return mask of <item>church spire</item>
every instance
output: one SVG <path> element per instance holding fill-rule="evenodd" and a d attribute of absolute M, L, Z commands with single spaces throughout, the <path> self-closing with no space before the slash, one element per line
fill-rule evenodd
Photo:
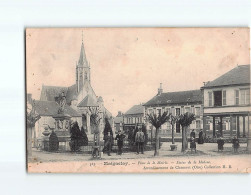
<path fill-rule="evenodd" d="M 77 92 L 80 92 L 83 88 L 86 82 L 90 83 L 90 66 L 87 60 L 84 47 L 83 36 L 83 30 L 82 32 L 82 40 L 80 54 L 79 59 L 76 66 L 76 76 Z"/>
<path fill-rule="evenodd" d="M 83 43 L 83 29 L 82 31 L 82 45 Z"/>
<path fill-rule="evenodd" d="M 78 63 L 78 66 L 87 67 L 88 67 L 88 63 L 86 57 L 84 46 L 83 39 L 83 30 L 82 33 L 82 42 L 81 46 L 80 55 Z"/>

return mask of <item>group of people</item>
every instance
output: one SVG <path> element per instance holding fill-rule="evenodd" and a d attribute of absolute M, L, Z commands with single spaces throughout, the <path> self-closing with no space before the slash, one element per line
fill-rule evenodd
<path fill-rule="evenodd" d="M 118 140 L 117 141 L 118 150 L 117 153 L 118 155 L 122 155 L 123 151 L 124 140 L 126 136 L 120 131 L 118 131 L 118 133 L 114 139 L 110 132 L 105 136 L 104 137 L 105 142 L 104 144 L 104 148 L 103 152 L 106 151 L 109 157 L 110 155 L 113 143 L 113 140 Z M 141 128 L 138 129 L 140 130 L 136 133 L 135 137 L 135 141 L 137 149 L 137 154 L 141 153 L 144 154 L 144 150 L 145 134 L 143 133 Z M 195 151 L 196 154 L 196 135 L 194 130 L 192 130 L 190 134 L 190 147 L 191 151 Z M 238 152 L 238 149 L 240 145 L 239 143 L 239 139 L 235 136 L 232 140 L 233 148 L 235 153 Z M 225 142 L 223 138 L 221 136 L 217 141 L 218 147 L 218 151 L 223 151 Z M 202 129 L 199 133 L 198 144 L 202 144 L 204 143 L 204 139 L 203 132 Z"/>
<path fill-rule="evenodd" d="M 122 155 L 123 151 L 124 140 L 126 137 L 121 131 L 120 129 L 118 132 L 118 133 L 114 139 L 114 140 L 113 140 L 113 135 L 112 137 L 111 132 L 108 132 L 107 135 L 104 136 L 104 147 L 103 152 L 105 152 L 106 151 L 108 156 L 111 156 L 111 151 L 113 143 L 113 141 L 116 140 L 117 142 L 118 149 L 117 153 L 118 155 Z M 145 134 L 143 133 L 141 128 L 138 129 L 140 130 L 136 133 L 135 137 L 135 141 L 137 148 L 137 153 L 138 155 L 140 151 L 143 155 L 144 154 L 144 150 Z"/>
<path fill-rule="evenodd" d="M 195 141 L 196 135 L 194 129 L 193 129 L 190 134 L 190 148 L 192 152 L 194 150 L 196 154 L 196 139 Z M 201 129 L 199 133 L 198 144 L 202 144 L 204 143 L 204 139 L 203 132 Z"/>
<path fill-rule="evenodd" d="M 232 140 L 232 144 L 234 151 L 234 153 L 237 153 L 238 151 L 239 146 L 240 148 L 240 143 L 238 138 L 235 136 L 234 136 Z M 218 152 L 221 151 L 221 153 L 224 149 L 224 146 L 225 142 L 223 138 L 221 137 L 217 140 L 218 148 Z"/>
<path fill-rule="evenodd" d="M 190 148 L 192 152 L 194 150 L 196 153 L 196 143 L 195 141 L 196 135 L 194 130 L 192 130 L 192 132 L 190 134 Z M 239 140 L 235 135 L 232 140 L 232 146 L 235 154 L 236 153 L 238 152 L 238 149 L 240 146 Z M 224 150 L 224 146 L 225 142 L 223 138 L 221 136 L 217 141 L 218 147 L 218 151 L 222 151 Z M 199 133 L 198 144 L 202 144 L 204 143 L 204 139 L 203 132 L 202 129 Z"/>

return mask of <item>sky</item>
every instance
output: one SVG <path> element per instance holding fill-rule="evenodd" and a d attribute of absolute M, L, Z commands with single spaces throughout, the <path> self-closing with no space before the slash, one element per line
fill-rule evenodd
<path fill-rule="evenodd" d="M 70 86 L 75 84 L 75 73 L 76 63 L 79 58 L 83 31 L 83 39 L 87 60 L 89 61 L 91 69 L 91 84 L 96 94 L 103 97 L 105 107 L 115 116 L 120 111 L 125 112 L 136 104 L 145 103 L 156 95 L 160 84 L 162 82 L 164 92 L 180 91 L 198 89 L 203 86 L 203 82 L 210 81 L 215 79 L 238 65 L 250 64 L 250 47 L 249 28 L 37 28 L 26 30 L 26 63 L 27 93 L 31 93 L 34 99 L 40 99 L 42 85 L 61 86 Z"/>

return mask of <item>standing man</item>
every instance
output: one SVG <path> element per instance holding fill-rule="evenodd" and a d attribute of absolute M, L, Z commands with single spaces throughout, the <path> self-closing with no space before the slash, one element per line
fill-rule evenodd
<path fill-rule="evenodd" d="M 143 155 L 144 153 L 144 145 L 145 137 L 144 132 L 143 134 L 141 127 L 137 133 L 136 132 L 135 140 L 137 147 L 137 153 L 138 155 L 140 150 Z"/>
<path fill-rule="evenodd" d="M 234 153 L 237 153 L 238 151 L 238 149 L 240 145 L 239 142 L 239 140 L 235 135 L 232 141 L 233 146 L 234 150 Z"/>
<path fill-rule="evenodd" d="M 221 151 L 223 151 L 224 147 L 223 147 L 225 142 L 221 136 L 220 139 L 217 140 L 218 148 L 218 152 Z"/>
<path fill-rule="evenodd" d="M 117 140 L 118 150 L 118 155 L 121 155 L 122 153 L 123 146 L 123 142 L 125 137 L 126 136 L 122 134 L 120 129 L 118 132 L 118 135 L 116 135 L 115 140 Z"/>
<path fill-rule="evenodd" d="M 195 133 L 194 128 L 190 134 L 190 138 L 192 138 L 192 136 L 195 140 Z"/>

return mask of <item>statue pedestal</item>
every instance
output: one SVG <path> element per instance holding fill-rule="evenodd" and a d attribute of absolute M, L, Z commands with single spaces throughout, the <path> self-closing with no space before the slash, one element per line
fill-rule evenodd
<path fill-rule="evenodd" d="M 56 130 L 55 132 L 58 138 L 59 142 L 59 150 L 64 151 L 71 151 L 70 146 L 70 144 L 69 144 L 71 140 L 70 136 L 71 138 L 71 136 L 69 131 L 63 130 Z"/>
<path fill-rule="evenodd" d="M 64 151 L 70 151 L 70 144 L 69 144 L 71 139 L 70 130 L 70 122 L 71 116 L 68 115 L 63 113 L 59 113 L 53 116 L 53 117 L 55 120 L 55 128 L 54 132 L 55 132 L 58 138 L 59 146 L 59 150 Z M 43 133 L 44 137 L 43 138 L 43 150 L 47 151 L 51 150 L 49 148 L 49 139 L 51 132 L 51 130 L 47 130 L 49 129 L 47 127 Z"/>
<path fill-rule="evenodd" d="M 70 151 L 70 144 L 69 144 L 71 139 L 70 138 L 70 122 L 71 116 L 63 113 L 64 112 L 54 115 L 53 117 L 55 120 L 56 128 L 55 132 L 59 140 L 59 146 L 60 150 L 65 151 Z"/>

